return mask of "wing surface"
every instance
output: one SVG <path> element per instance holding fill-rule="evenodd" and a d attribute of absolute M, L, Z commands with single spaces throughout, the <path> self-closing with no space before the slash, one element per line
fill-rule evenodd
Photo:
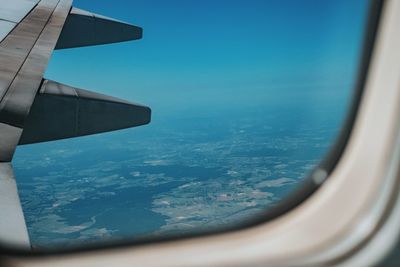
<path fill-rule="evenodd" d="M 42 0 L 26 15 L 0 43 L 0 132 L 1 136 L 0 147 L 0 162 L 10 162 L 20 138 L 24 124 L 41 83 L 46 68 L 50 57 L 56 45 L 64 24 L 69 12 L 72 2 L 71 0 Z M 16 18 L 20 18 L 23 15 L 19 14 Z M 12 18 L 11 15 L 7 18 Z"/>

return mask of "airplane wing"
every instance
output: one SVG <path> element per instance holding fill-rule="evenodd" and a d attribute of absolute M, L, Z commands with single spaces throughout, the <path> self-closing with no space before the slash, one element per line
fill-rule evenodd
<path fill-rule="evenodd" d="M 151 111 L 148 107 L 51 81 L 42 78 L 53 50 L 103 44 L 140 39 L 142 35 L 142 29 L 122 22 L 81 10 L 72 7 L 72 0 L 0 0 L 0 208 L 0 241 L 29 248 L 30 244 L 11 164 L 17 145 L 28 144 L 92 134 L 142 125 L 150 123 Z"/>

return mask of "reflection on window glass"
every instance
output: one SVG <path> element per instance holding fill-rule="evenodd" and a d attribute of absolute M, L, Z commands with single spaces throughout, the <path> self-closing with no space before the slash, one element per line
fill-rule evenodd
<path fill-rule="evenodd" d="M 153 109 L 152 123 L 143 127 L 81 138 L 20 147 L 13 163 L 31 240 L 34 247 L 43 248 L 58 245 L 78 245 L 97 241 L 190 233 L 239 222 L 273 207 L 295 189 L 331 147 L 339 131 L 350 102 L 355 84 L 369 2 L 360 0 L 304 1 L 279 0 L 195 1 L 169 0 L 103 1 L 75 0 L 76 7 L 117 18 L 144 28 L 144 38 L 134 42 L 58 51 L 54 55 L 45 78 L 146 104 Z"/>

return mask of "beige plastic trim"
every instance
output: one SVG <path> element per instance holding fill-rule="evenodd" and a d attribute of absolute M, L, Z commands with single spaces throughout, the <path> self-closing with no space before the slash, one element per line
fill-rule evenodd
<path fill-rule="evenodd" d="M 400 224 L 389 223 L 399 209 L 400 201 L 395 201 L 398 194 L 398 175 L 399 159 L 396 153 L 399 149 L 400 95 L 400 1 L 388 0 L 386 2 L 364 94 L 354 128 L 347 147 L 336 169 L 324 185 L 304 203 L 294 210 L 264 225 L 232 233 L 139 247 L 99 251 L 43 258 L 10 258 L 8 262 L 14 266 L 48 267 L 79 266 L 137 266 L 156 267 L 179 266 L 185 267 L 228 266 L 345 266 L 369 266 L 386 253 L 395 241 L 395 235 L 386 235 L 382 240 L 382 231 L 392 224 L 391 233 L 398 233 Z M 369 255 L 364 253 L 371 244 L 378 241 L 378 247 L 384 248 Z"/>

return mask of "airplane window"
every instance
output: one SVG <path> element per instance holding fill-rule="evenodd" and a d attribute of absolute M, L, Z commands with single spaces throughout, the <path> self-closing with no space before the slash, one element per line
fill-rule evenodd
<path fill-rule="evenodd" d="M 191 234 L 210 229 L 223 229 L 253 218 L 275 207 L 303 185 L 306 178 L 332 147 L 340 131 L 351 102 L 357 80 L 369 5 L 369 1 L 360 0 L 304 1 L 279 0 L 191 1 L 169 0 L 101 1 L 75 0 L 74 7 L 128 22 L 143 28 L 143 38 L 136 41 L 55 51 L 44 78 L 143 104 L 152 109 L 152 121 L 147 125 L 115 132 L 18 147 L 13 163 L 20 197 L 32 245 L 36 249 L 85 245 L 97 242 Z"/>

